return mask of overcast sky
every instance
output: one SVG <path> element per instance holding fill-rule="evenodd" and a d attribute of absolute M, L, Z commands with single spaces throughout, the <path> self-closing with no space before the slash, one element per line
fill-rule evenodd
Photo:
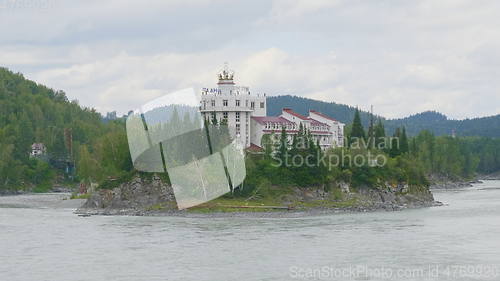
<path fill-rule="evenodd" d="M 235 72 L 236 83 L 251 87 L 252 91 L 271 95 L 289 94 L 353 105 L 367 110 L 373 103 L 376 113 L 389 117 L 401 117 L 427 110 L 439 110 L 453 119 L 500 114 L 500 1 L 423 0 L 393 1 L 278 0 L 270 1 L 200 0 L 114 1 L 90 0 L 0 0 L 0 64 L 31 79 L 56 89 L 63 89 L 70 99 L 77 99 L 82 105 L 94 107 L 103 112 L 116 110 L 121 114 L 164 94 L 188 87 L 215 87 L 217 73 L 226 61 Z"/>

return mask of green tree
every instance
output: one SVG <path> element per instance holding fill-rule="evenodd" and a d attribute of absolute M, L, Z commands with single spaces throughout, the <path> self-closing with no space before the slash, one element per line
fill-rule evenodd
<path fill-rule="evenodd" d="M 400 140 L 400 153 L 403 154 L 408 153 L 409 151 L 409 147 L 408 138 L 407 136 L 405 127 L 403 127 L 401 131 Z"/>
<path fill-rule="evenodd" d="M 351 147 L 353 143 L 358 142 L 365 141 L 366 139 L 366 135 L 363 126 L 361 122 L 360 113 L 358 109 L 357 108 L 354 117 L 351 131 L 350 136 L 350 145 Z"/>
<path fill-rule="evenodd" d="M 281 161 L 281 163 L 285 163 L 287 161 L 289 146 L 288 136 L 286 132 L 285 126 L 283 126 L 281 130 L 278 147 L 277 156 Z"/>
<path fill-rule="evenodd" d="M 381 119 L 379 119 L 374 129 L 374 139 L 375 137 L 374 144 L 375 142 L 375 147 L 379 149 L 385 147 L 386 137 L 385 127 L 384 126 Z"/>
<path fill-rule="evenodd" d="M 81 145 L 79 151 L 79 159 L 77 167 L 78 175 L 84 182 L 89 184 L 97 180 L 96 175 L 100 174 L 99 173 L 99 163 L 93 158 L 86 145 Z"/>

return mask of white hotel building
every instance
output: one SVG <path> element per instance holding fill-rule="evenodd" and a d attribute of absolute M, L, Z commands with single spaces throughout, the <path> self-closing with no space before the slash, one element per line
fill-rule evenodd
<path fill-rule="evenodd" d="M 345 124 L 314 110 L 310 110 L 308 116 L 303 116 L 295 112 L 289 108 L 284 108 L 280 116 L 266 116 L 266 98 L 265 94 L 251 94 L 249 87 L 236 86 L 233 79 L 235 74 L 226 68 L 218 74 L 218 82 L 216 88 L 202 88 L 200 110 L 203 117 L 210 120 L 216 118 L 219 122 L 226 119 L 230 132 L 230 134 L 237 137 L 242 145 L 247 148 L 251 147 L 255 149 L 262 148 L 261 140 L 264 135 L 274 133 L 279 135 L 284 126 L 287 133 L 290 137 L 298 132 L 300 124 L 309 130 L 315 140 L 319 140 L 320 146 L 324 149 L 332 147 L 343 147 L 344 138 L 343 133 Z"/>

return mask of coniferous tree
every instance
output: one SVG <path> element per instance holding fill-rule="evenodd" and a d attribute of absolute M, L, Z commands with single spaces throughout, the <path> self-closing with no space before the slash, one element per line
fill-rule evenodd
<path fill-rule="evenodd" d="M 409 145 L 407 136 L 405 127 L 403 127 L 402 130 L 400 138 L 400 153 L 403 154 L 408 153 L 409 151 Z"/>
<path fill-rule="evenodd" d="M 352 126 L 350 137 L 350 147 L 353 143 L 357 142 L 361 142 L 365 140 L 366 139 L 366 135 L 363 126 L 361 122 L 360 113 L 358 109 L 356 109 Z"/>
<path fill-rule="evenodd" d="M 379 149 L 384 147 L 384 145 L 386 141 L 386 136 L 384 124 L 382 122 L 380 118 L 375 126 L 374 131 L 375 147 Z"/>
<path fill-rule="evenodd" d="M 368 147 L 372 149 L 375 148 L 375 143 L 376 145 L 375 138 L 375 125 L 373 111 L 373 106 L 372 108 L 372 112 L 370 112 L 370 119 L 368 131 L 367 136 Z"/>
<path fill-rule="evenodd" d="M 279 140 L 278 155 L 277 155 L 280 160 L 281 160 L 283 165 L 286 161 L 286 159 L 288 155 L 288 150 L 289 146 L 288 137 L 285 128 L 285 126 L 283 126 L 281 130 L 280 138 Z"/>
<path fill-rule="evenodd" d="M 264 155 L 268 158 L 270 158 L 273 152 L 273 148 L 274 144 L 273 145 L 274 134 L 264 134 L 262 137 L 261 142 L 261 146 L 264 150 Z"/>
<path fill-rule="evenodd" d="M 400 145 L 401 133 L 401 129 L 399 128 L 397 128 L 393 136 L 390 141 L 389 155 L 392 157 L 395 157 L 400 155 L 401 154 Z"/>

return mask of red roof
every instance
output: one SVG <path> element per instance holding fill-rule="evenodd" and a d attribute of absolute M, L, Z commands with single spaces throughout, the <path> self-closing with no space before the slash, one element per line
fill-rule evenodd
<path fill-rule="evenodd" d="M 252 151 L 259 152 L 263 151 L 263 148 L 252 143 L 251 144 L 247 149 L 247 150 Z"/>
<path fill-rule="evenodd" d="M 330 135 L 333 133 L 326 131 L 311 131 L 311 134 L 317 134 L 326 135 Z"/>
<path fill-rule="evenodd" d="M 300 119 L 304 120 L 308 120 L 308 118 L 304 116 L 293 111 L 292 109 L 288 108 L 283 108 L 282 111 L 286 112 Z"/>
<path fill-rule="evenodd" d="M 314 126 L 328 126 L 328 125 L 319 121 L 309 117 L 309 118 L 307 119 L 311 121 L 311 125 Z"/>
<path fill-rule="evenodd" d="M 257 122 L 264 125 L 268 122 L 284 124 L 292 124 L 294 123 L 282 117 L 270 116 L 252 116 L 251 118 Z"/>
<path fill-rule="evenodd" d="M 263 132 L 266 133 L 278 133 L 283 129 L 279 128 L 281 129 L 274 129 L 276 130 L 268 129 L 264 129 Z M 300 131 L 296 130 L 292 130 L 286 129 L 284 130 L 288 133 L 297 133 Z"/>
<path fill-rule="evenodd" d="M 313 110 L 311 110 L 308 112 L 316 114 L 324 118 L 328 119 L 332 121 L 337 121 L 337 120 L 326 115 L 320 112 Z"/>

